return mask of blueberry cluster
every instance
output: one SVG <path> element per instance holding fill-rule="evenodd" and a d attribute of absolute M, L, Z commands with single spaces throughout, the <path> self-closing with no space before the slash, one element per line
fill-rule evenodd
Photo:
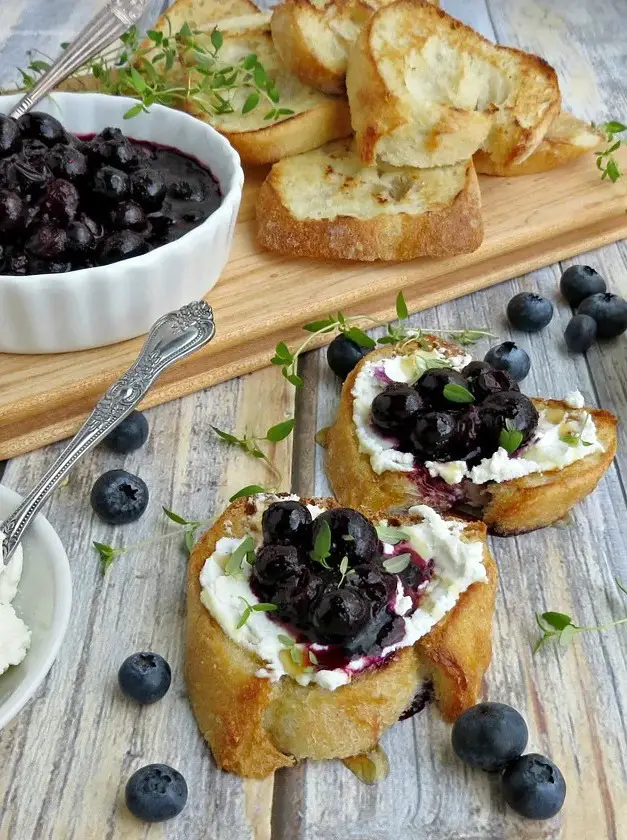
<path fill-rule="evenodd" d="M 339 646 L 348 657 L 354 654 L 377 654 L 383 648 L 402 640 L 404 633 L 404 621 L 390 609 L 396 592 L 396 576 L 386 573 L 378 561 L 382 549 L 376 530 L 366 517 L 350 508 L 328 509 L 314 520 L 307 507 L 299 502 L 287 500 L 273 503 L 264 512 L 262 522 L 264 544 L 258 549 L 251 577 L 251 588 L 262 601 L 275 604 L 278 608 L 273 617 L 295 628 L 302 637 L 319 644 Z M 331 536 L 328 557 L 317 559 L 314 550 L 319 535 L 327 525 Z M 407 573 L 415 574 L 412 566 Z"/>
<path fill-rule="evenodd" d="M 0 114 L 0 273 L 15 275 L 63 272 L 111 263 L 140 255 L 179 237 L 202 222 L 220 205 L 220 190 L 210 172 L 192 159 L 174 150 L 129 139 L 117 128 L 107 128 L 90 139 L 81 139 L 67 132 L 59 121 L 44 112 L 31 112 L 15 120 Z"/>
<path fill-rule="evenodd" d="M 520 392 L 518 384 L 510 373 L 490 366 L 487 362 L 473 361 L 459 373 L 449 368 L 435 368 L 426 371 L 413 386 L 397 383 L 391 384 L 373 400 L 371 413 L 373 425 L 381 435 L 395 439 L 400 450 L 414 453 L 420 462 L 462 460 L 472 465 L 491 455 L 499 448 L 501 432 L 516 429 L 522 436 L 520 443 L 527 441 L 537 426 L 538 414 L 531 401 Z"/>

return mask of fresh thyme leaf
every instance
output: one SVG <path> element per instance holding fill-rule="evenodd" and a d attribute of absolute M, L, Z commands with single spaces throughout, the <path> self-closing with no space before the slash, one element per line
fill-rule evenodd
<path fill-rule="evenodd" d="M 129 110 L 124 113 L 123 118 L 128 119 L 132 118 L 140 113 L 145 110 L 143 105 L 141 103 L 131 107 Z"/>
<path fill-rule="evenodd" d="M 570 446 L 576 446 L 580 443 L 581 435 L 577 433 L 566 432 L 559 435 L 559 439 L 564 443 Z"/>
<path fill-rule="evenodd" d="M 249 485 L 244 487 L 239 490 L 229 498 L 229 502 L 233 502 L 237 499 L 266 492 L 264 487 L 257 485 Z"/>
<path fill-rule="evenodd" d="M 496 336 L 484 329 L 465 329 L 461 330 L 447 331 L 447 335 L 452 339 L 456 341 L 463 346 L 471 345 L 483 338 L 496 338 Z"/>
<path fill-rule="evenodd" d="M 511 429 L 505 428 L 500 431 L 498 442 L 499 446 L 505 449 L 510 454 L 514 453 L 521 446 L 523 439 L 523 434 L 520 430 L 513 428 Z"/>
<path fill-rule="evenodd" d="M 327 559 L 330 555 L 332 539 L 331 530 L 327 521 L 325 519 L 322 523 L 316 535 L 316 537 L 311 555 L 312 559 L 328 567 Z"/>
<path fill-rule="evenodd" d="M 294 644 L 289 648 L 292 661 L 297 665 L 302 666 L 303 662 L 303 657 L 302 650 L 298 646 Z"/>
<path fill-rule="evenodd" d="M 242 440 L 233 435 L 222 430 L 215 426 L 211 425 L 211 427 L 216 434 L 222 439 L 226 442 L 239 446 L 242 446 Z"/>
<path fill-rule="evenodd" d="M 601 126 L 606 135 L 606 139 L 609 145 L 606 149 L 595 152 L 596 158 L 596 166 L 601 172 L 601 180 L 608 178 L 613 184 L 621 177 L 622 173 L 616 160 L 613 155 L 620 147 L 623 141 L 620 138 L 616 140 L 616 135 L 627 131 L 627 126 L 618 121 L 610 121 Z"/>
<path fill-rule="evenodd" d="M 278 639 L 285 647 L 290 648 L 295 645 L 295 640 L 288 636 L 280 633 L 277 637 Z"/>
<path fill-rule="evenodd" d="M 401 554 L 387 558 L 383 562 L 383 567 L 389 574 L 398 574 L 404 571 L 409 565 L 411 561 L 411 553 L 403 553 Z"/>
<path fill-rule="evenodd" d="M 398 294 L 396 300 L 396 312 L 398 319 L 402 320 L 407 319 L 409 314 L 408 309 L 402 290 Z"/>
<path fill-rule="evenodd" d="M 196 529 L 192 529 L 185 532 L 184 540 L 187 551 L 190 553 L 192 552 L 194 546 L 196 535 Z"/>
<path fill-rule="evenodd" d="M 250 617 L 252 613 L 252 607 L 242 598 L 246 604 L 246 607 L 243 612 L 236 626 L 236 629 L 241 629 L 246 623 Z"/>
<path fill-rule="evenodd" d="M 360 346 L 368 349 L 372 349 L 376 347 L 376 341 L 369 336 L 359 328 L 353 326 L 344 331 L 346 336 Z"/>
<path fill-rule="evenodd" d="M 242 108 L 242 114 L 246 114 L 250 112 L 256 108 L 260 100 L 260 96 L 258 92 L 254 91 L 249 94 Z"/>
<path fill-rule="evenodd" d="M 341 576 L 340 580 L 338 584 L 338 588 L 342 586 L 345 579 L 349 571 L 349 561 L 347 556 L 344 556 L 340 563 L 339 569 Z"/>
<path fill-rule="evenodd" d="M 251 609 L 255 612 L 265 612 L 274 611 L 278 610 L 278 606 L 272 603 L 262 603 L 264 602 L 253 605 Z"/>
<path fill-rule="evenodd" d="M 606 134 L 610 134 L 613 135 L 627 131 L 627 125 L 624 124 L 618 121 L 609 121 L 602 126 L 602 130 L 604 130 Z"/>
<path fill-rule="evenodd" d="M 559 634 L 559 643 L 561 647 L 568 647 L 573 642 L 574 638 L 578 631 L 578 628 L 571 624 L 568 624 L 563 628 Z"/>
<path fill-rule="evenodd" d="M 162 505 L 162 509 L 165 515 L 171 520 L 178 524 L 185 525 L 194 524 L 190 521 L 185 519 L 181 516 L 177 514 L 163 506 Z"/>
<path fill-rule="evenodd" d="M 327 319 L 323 319 L 309 323 L 303 326 L 303 329 L 308 332 L 315 333 L 331 328 L 337 325 L 337 320 L 330 315 Z"/>
<path fill-rule="evenodd" d="M 310 662 L 314 665 L 318 665 L 318 659 L 315 653 L 310 649 L 309 649 L 307 653 L 308 653 L 308 657 Z"/>
<path fill-rule="evenodd" d="M 268 441 L 276 443 L 284 439 L 290 435 L 294 428 L 296 419 L 292 418 L 277 424 L 269 428 L 266 435 Z"/>
<path fill-rule="evenodd" d="M 568 625 L 572 624 L 572 620 L 570 616 L 562 613 L 549 611 L 542 614 L 541 617 L 544 622 L 549 626 L 559 631 L 563 630 Z"/>
<path fill-rule="evenodd" d="M 240 571 L 245 558 L 249 552 L 254 551 L 254 541 L 251 535 L 247 535 L 234 551 L 225 566 L 225 573 L 228 577 Z"/>
<path fill-rule="evenodd" d="M 443 393 L 444 397 L 451 402 L 458 403 L 472 403 L 475 399 L 472 393 L 468 389 L 461 385 L 453 383 L 449 383 L 444 386 Z"/>
<path fill-rule="evenodd" d="M 380 540 L 385 543 L 392 545 L 394 545 L 407 539 L 407 535 L 400 529 L 389 526 L 377 525 L 375 528 Z"/>
<path fill-rule="evenodd" d="M 446 359 L 440 358 L 424 358 L 420 361 L 422 361 L 424 369 L 425 370 L 447 368 L 451 368 L 452 366 L 450 362 Z"/>
<path fill-rule="evenodd" d="M 119 548 L 115 549 L 110 546 L 94 541 L 93 544 L 99 555 L 101 562 L 102 573 L 105 574 L 110 566 L 112 565 L 116 558 L 125 553 L 125 549 Z"/>
<path fill-rule="evenodd" d="M 211 43 L 215 50 L 218 51 L 220 50 L 223 44 L 223 36 L 221 32 L 216 28 L 212 32 L 210 37 Z M 252 56 L 252 57 L 256 63 L 256 56 Z M 245 64 L 244 65 L 246 69 L 248 69 Z"/>

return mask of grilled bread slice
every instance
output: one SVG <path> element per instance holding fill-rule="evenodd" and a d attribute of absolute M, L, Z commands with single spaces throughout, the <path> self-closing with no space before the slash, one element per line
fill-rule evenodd
<path fill-rule="evenodd" d="M 410 260 L 420 256 L 440 256 L 471 252 L 480 246 L 483 236 L 480 191 L 472 163 L 426 170 L 404 167 L 362 167 L 352 142 L 349 138 L 276 163 L 260 190 L 257 206 L 258 241 L 266 247 L 282 253 L 319 259 L 384 260 Z"/>
<path fill-rule="evenodd" d="M 481 174 L 511 177 L 515 176 L 542 173 L 567 164 L 583 155 L 596 150 L 605 138 L 602 131 L 562 110 L 551 125 L 541 143 L 524 162 L 516 164 L 500 164 L 483 151 L 479 151 L 474 154 L 473 159 L 476 171 Z"/>
<path fill-rule="evenodd" d="M 429 476 L 390 471 L 375 474 L 368 455 L 361 452 L 353 418 L 353 386 L 362 366 L 367 362 L 402 354 L 410 354 L 417 348 L 408 343 L 401 352 L 393 345 L 373 351 L 352 371 L 343 386 L 336 423 L 326 433 L 327 457 L 327 474 L 336 497 L 345 506 L 363 505 L 377 511 L 402 512 L 419 503 L 424 503 L 443 511 L 450 510 L 461 504 L 470 504 L 492 533 L 504 536 L 520 534 L 551 525 L 563 518 L 572 507 L 592 492 L 612 462 L 616 451 L 616 417 L 607 411 L 590 408 L 585 409 L 592 417 L 603 451 L 596 451 L 562 469 L 536 473 L 507 481 L 465 486 L 465 496 L 456 496 L 442 480 L 430 481 Z M 439 348 L 449 356 L 458 356 L 462 351 L 455 345 L 430 336 L 430 346 Z M 564 402 L 533 398 L 536 409 L 548 408 L 565 411 L 567 407 Z"/>
<path fill-rule="evenodd" d="M 303 82 L 328 93 L 341 94 L 345 92 L 345 78 L 349 49 L 356 40 L 362 26 L 378 9 L 395 0 L 286 0 L 273 9 L 271 26 L 273 40 L 276 48 L 288 69 Z M 432 0 L 433 4 L 438 5 L 438 0 Z"/>
<path fill-rule="evenodd" d="M 160 17 L 152 29 L 159 31 L 176 33 L 186 23 L 193 29 L 209 30 L 217 23 L 229 18 L 250 17 L 248 16 L 264 17 L 258 6 L 250 0 L 176 0 Z"/>
<path fill-rule="evenodd" d="M 187 572 L 186 682 L 194 714 L 220 768 L 248 777 L 262 778 L 301 759 L 344 758 L 372 750 L 385 730 L 399 719 L 427 678 L 433 680 L 436 702 L 445 719 L 452 721 L 477 701 L 483 676 L 491 659 L 491 633 L 498 572 L 487 547 L 485 526 L 478 522 L 466 525 L 463 539 L 483 542 L 487 583 L 475 583 L 461 595 L 455 607 L 412 647 L 402 648 L 379 667 L 353 677 L 351 682 L 332 691 L 311 683 L 304 687 L 285 675 L 277 683 L 256 675 L 262 661 L 228 637 L 201 601 L 200 573 L 207 558 L 214 552 L 218 538 L 228 533 L 239 538 L 251 530 L 256 509 L 248 499 L 234 501 L 193 549 Z M 340 506 L 332 499 L 304 499 L 305 503 L 320 504 L 327 508 Z M 420 519 L 406 517 L 389 521 L 397 525 Z"/>
<path fill-rule="evenodd" d="M 400 0 L 383 8 L 367 21 L 349 55 L 346 83 L 358 150 L 364 165 L 382 160 L 394 165 L 430 167 L 454 164 L 468 159 L 480 148 L 499 165 L 520 163 L 530 156 L 541 141 L 560 109 L 561 99 L 555 71 L 542 59 L 515 49 L 494 45 L 473 30 L 424 0 Z"/>

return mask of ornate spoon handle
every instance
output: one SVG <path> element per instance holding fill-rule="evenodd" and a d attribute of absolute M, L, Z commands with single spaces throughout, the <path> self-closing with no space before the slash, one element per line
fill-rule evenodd
<path fill-rule="evenodd" d="M 103 9 L 98 12 L 49 69 L 11 111 L 9 115 L 16 119 L 25 113 L 72 73 L 116 40 L 131 26 L 138 22 L 146 9 L 146 0 L 110 0 Z"/>
<path fill-rule="evenodd" d="M 92 449 L 137 406 L 157 377 L 171 365 L 208 343 L 214 337 L 215 328 L 212 310 L 205 301 L 191 303 L 177 311 L 167 314 L 155 323 L 136 361 L 126 373 L 108 389 L 82 427 L 36 486 L 7 520 L 0 525 L 0 531 L 4 536 L 0 566 L 8 560 L 20 541 L 24 532 L 45 501 L 80 458 Z"/>

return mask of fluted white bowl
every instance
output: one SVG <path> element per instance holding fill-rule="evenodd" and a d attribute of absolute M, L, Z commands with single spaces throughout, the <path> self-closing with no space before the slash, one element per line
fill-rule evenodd
<path fill-rule="evenodd" d="M 26 354 L 66 352 L 108 345 L 146 333 L 157 319 L 167 312 L 205 296 L 218 280 L 228 258 L 241 197 L 244 177 L 239 156 L 225 138 L 208 125 L 187 114 L 158 105 L 152 106 L 149 112 L 126 120 L 122 117 L 135 102 L 131 99 L 91 93 L 55 93 L 35 108 L 57 117 L 68 131 L 80 135 L 97 133 L 109 126 L 118 127 L 131 138 L 170 146 L 195 158 L 207 167 L 218 181 L 222 192 L 221 206 L 202 223 L 179 239 L 140 256 L 107 265 L 57 274 L 18 276 L 0 275 L 0 351 Z M 0 113 L 8 113 L 19 96 L 0 96 Z"/>

